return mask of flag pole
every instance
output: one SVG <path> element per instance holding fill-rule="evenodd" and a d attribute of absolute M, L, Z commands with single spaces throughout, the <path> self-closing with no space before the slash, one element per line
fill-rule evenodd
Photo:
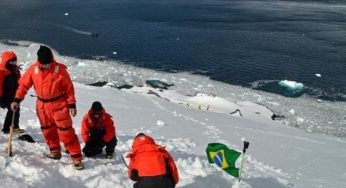
<path fill-rule="evenodd" d="M 245 157 L 245 153 L 249 146 L 249 142 L 244 139 L 246 138 L 242 138 L 242 140 L 244 144 L 242 152 L 242 156 L 241 167 L 239 172 L 239 176 L 238 180 L 240 184 L 241 178 L 241 177 L 243 169 Z"/>

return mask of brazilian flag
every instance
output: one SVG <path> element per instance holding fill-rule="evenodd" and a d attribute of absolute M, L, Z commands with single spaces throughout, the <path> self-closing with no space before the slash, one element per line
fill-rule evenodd
<path fill-rule="evenodd" d="M 225 171 L 229 174 L 235 177 L 239 177 L 239 169 L 235 167 L 235 165 L 236 161 L 241 154 L 241 153 L 235 150 L 229 148 L 223 144 L 219 143 L 209 143 L 207 148 L 206 150 L 209 164 L 210 163 L 214 163 Z"/>

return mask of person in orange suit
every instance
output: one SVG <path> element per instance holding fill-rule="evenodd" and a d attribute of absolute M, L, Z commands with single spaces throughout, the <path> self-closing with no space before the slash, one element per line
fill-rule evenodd
<path fill-rule="evenodd" d="M 28 68 L 19 81 L 19 85 L 14 100 L 11 105 L 12 110 L 16 110 L 18 108 L 19 104 L 24 98 L 28 91 L 33 85 L 37 96 L 36 107 L 36 112 L 41 125 L 41 131 L 50 150 L 50 154 L 45 154 L 46 157 L 58 160 L 61 158 L 61 153 L 60 140 L 62 141 L 66 149 L 70 154 L 75 169 L 80 170 L 84 168 L 82 161 L 81 149 L 78 138 L 72 125 L 72 120 L 70 115 L 75 116 L 77 115 L 74 87 L 65 65 L 59 63 L 54 59 L 52 51 L 47 46 L 40 46 L 40 47 L 37 53 L 38 58 L 35 63 Z"/>
<path fill-rule="evenodd" d="M 101 153 L 105 146 L 106 156 L 107 159 L 112 159 L 115 148 L 117 144 L 116 132 L 115 125 L 112 119 L 112 116 L 106 112 L 102 105 L 99 101 L 94 101 L 91 108 L 88 112 L 83 118 L 81 126 L 81 134 L 83 141 L 84 139 L 85 145 L 82 151 L 87 157 L 91 157 Z"/>
<path fill-rule="evenodd" d="M 153 139 L 149 136 L 142 133 L 139 133 L 134 139 L 132 147 L 132 152 L 126 156 L 131 159 L 129 165 L 128 175 L 131 180 L 136 181 L 133 187 L 136 188 L 174 188 L 179 180 L 178 171 L 173 159 L 171 155 L 167 151 L 163 146 L 157 145 Z"/>
<path fill-rule="evenodd" d="M 16 89 L 18 88 L 18 81 L 21 75 L 19 69 L 17 65 L 17 58 L 16 54 L 12 51 L 4 51 L 2 54 L 2 60 L 0 66 L 0 108 L 7 108 L 7 113 L 3 125 L 2 131 L 5 135 L 9 133 L 12 122 L 13 111 L 11 110 L 10 106 L 15 96 Z M 24 130 L 19 128 L 20 109 L 18 108 L 14 113 L 14 123 L 13 132 L 20 133 L 24 132 Z"/>

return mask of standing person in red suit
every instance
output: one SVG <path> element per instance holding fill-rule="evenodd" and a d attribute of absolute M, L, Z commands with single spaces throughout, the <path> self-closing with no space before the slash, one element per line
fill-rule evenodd
<path fill-rule="evenodd" d="M 106 153 L 106 159 L 112 159 L 115 148 L 117 144 L 116 132 L 115 125 L 112 119 L 112 116 L 106 112 L 101 103 L 97 101 L 94 101 L 91 108 L 88 112 L 83 118 L 81 126 L 81 136 L 85 143 L 85 145 L 82 151 L 87 157 L 91 157 L 96 155 L 102 153 L 104 146 Z"/>
<path fill-rule="evenodd" d="M 62 141 L 65 147 L 70 154 L 75 169 L 80 170 L 84 168 L 84 164 L 82 162 L 81 150 L 78 138 L 72 125 L 72 120 L 71 116 L 75 117 L 77 113 L 76 106 L 75 91 L 66 66 L 57 62 L 54 58 L 51 50 L 45 46 L 40 46 L 40 47 L 37 53 L 38 58 L 35 63 L 28 68 L 19 81 L 19 86 L 16 92 L 15 98 L 11 105 L 12 110 L 16 110 L 19 106 L 19 103 L 23 100 L 29 89 L 33 86 L 37 96 L 36 108 L 36 112 L 41 125 L 41 130 L 48 146 L 49 146 L 50 152 L 46 157 L 58 160 L 61 158 L 61 152 L 60 141 Z"/>
<path fill-rule="evenodd" d="M 131 180 L 136 181 L 133 187 L 136 188 L 174 188 L 179 180 L 178 171 L 173 159 L 171 155 L 167 151 L 163 146 L 157 145 L 153 139 L 149 136 L 142 133 L 139 133 L 134 139 L 132 147 L 132 152 L 126 157 L 130 158 L 129 168 L 128 175 Z"/>
<path fill-rule="evenodd" d="M 21 75 L 19 69 L 17 65 L 17 58 L 16 54 L 12 51 L 4 51 L 2 54 L 2 60 L 0 66 L 0 108 L 7 108 L 7 113 L 4 122 L 2 130 L 3 134 L 9 134 L 10 128 L 12 121 L 13 112 L 10 107 L 13 100 L 15 96 L 16 91 L 18 87 L 18 81 Z M 24 130 L 19 128 L 20 109 L 19 108 L 15 111 L 14 118 L 14 127 L 13 132 L 20 133 L 24 132 Z"/>

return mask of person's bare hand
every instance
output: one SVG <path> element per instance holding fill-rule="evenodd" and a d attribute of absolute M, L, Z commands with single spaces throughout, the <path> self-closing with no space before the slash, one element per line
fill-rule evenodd
<path fill-rule="evenodd" d="M 11 105 L 11 109 L 12 111 L 16 111 L 17 110 L 19 106 L 18 102 L 12 102 Z"/>
<path fill-rule="evenodd" d="M 70 108 L 70 115 L 71 113 L 72 117 L 75 117 L 77 115 L 77 111 L 76 108 Z"/>

